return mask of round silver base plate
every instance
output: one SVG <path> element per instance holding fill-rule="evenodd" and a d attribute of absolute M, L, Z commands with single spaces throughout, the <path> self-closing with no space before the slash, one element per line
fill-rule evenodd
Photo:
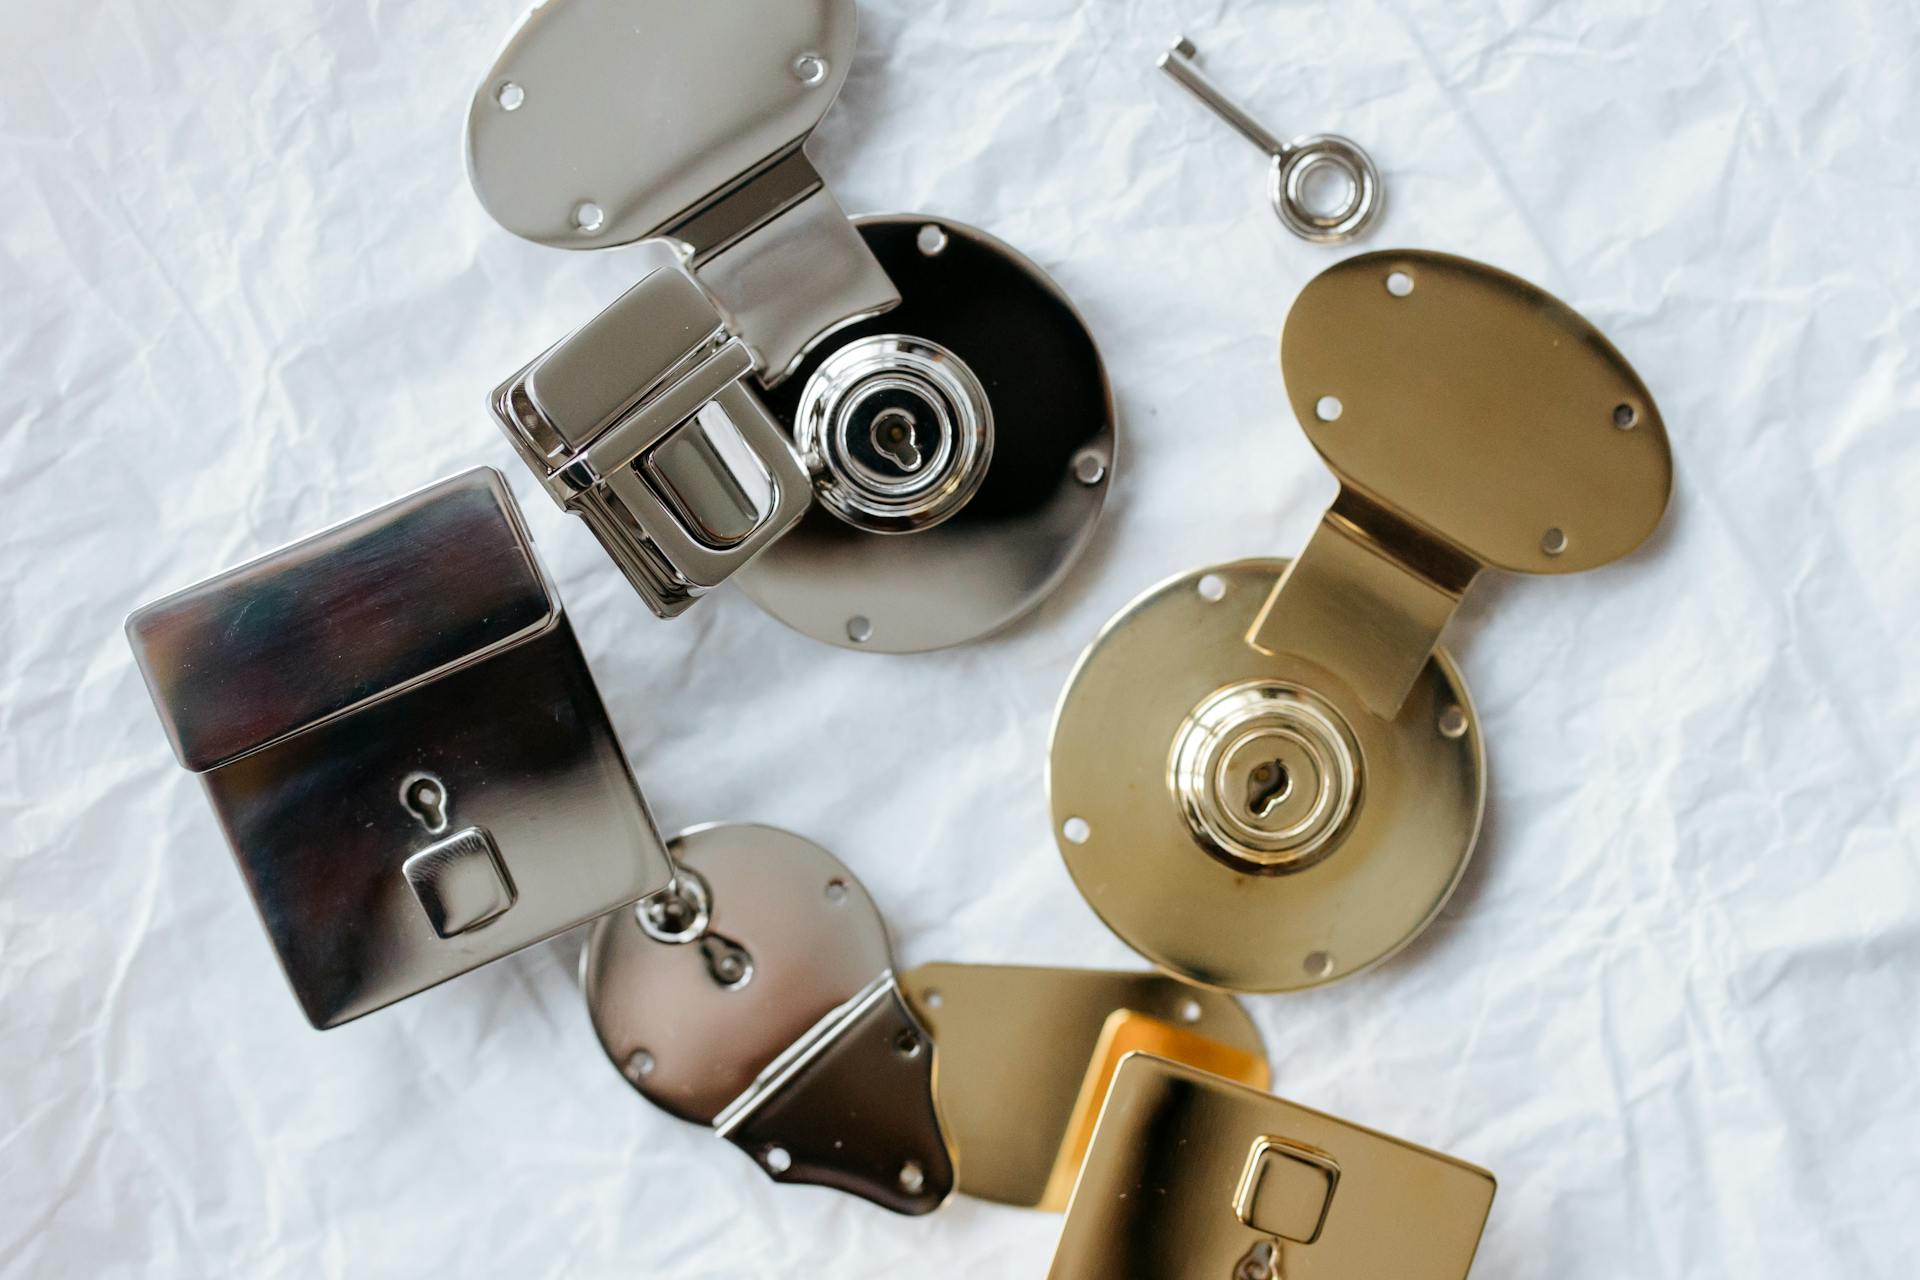
<path fill-rule="evenodd" d="M 1319 985 L 1375 964 L 1404 946 L 1434 918 L 1459 880 L 1476 840 L 1485 793 L 1479 725 L 1461 678 L 1443 651 L 1435 651 L 1394 719 L 1376 717 L 1342 681 L 1302 659 L 1256 651 L 1244 637 L 1288 562 L 1253 559 L 1199 569 L 1151 589 L 1114 617 L 1082 658 L 1062 699 L 1051 743 L 1048 784 L 1056 837 L 1077 886 L 1106 924 L 1151 962 L 1192 982 L 1245 991 L 1284 991 Z"/>
<path fill-rule="evenodd" d="M 1089 542 L 1110 485 L 1116 452 L 1112 396 L 1097 349 L 1070 301 L 1035 265 L 993 237 L 952 221 L 908 214 L 856 219 L 860 232 L 903 296 L 899 307 L 831 334 L 765 400 L 790 430 L 809 379 L 837 350 L 876 334 L 902 334 L 936 343 L 960 359 L 988 393 L 993 423 L 992 456 L 978 489 L 962 508 L 935 525 L 901 533 L 856 528 L 822 504 L 733 578 L 750 597 L 781 621 L 811 637 L 843 647 L 897 653 L 933 650 L 974 640 L 1000 629 L 1034 607 L 1061 580 Z"/>
<path fill-rule="evenodd" d="M 674 837 L 667 846 L 681 872 L 695 877 L 711 915 L 694 940 L 676 946 L 643 925 L 644 903 L 603 915 L 590 929 L 582 962 L 582 984 L 595 1031 L 612 1062 L 638 1091 L 665 1110 L 696 1123 L 711 1124 L 727 1104 L 744 1092 L 775 1058 L 831 1011 L 859 993 L 892 965 L 880 912 L 852 873 L 827 851 L 799 836 L 763 825 L 725 824 L 697 827 Z M 737 954 L 744 961 L 738 968 L 718 973 L 715 968 Z"/>

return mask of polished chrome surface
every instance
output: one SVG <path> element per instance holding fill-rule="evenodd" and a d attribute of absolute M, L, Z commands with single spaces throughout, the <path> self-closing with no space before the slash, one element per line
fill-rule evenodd
<path fill-rule="evenodd" d="M 1444 650 L 1430 655 L 1411 694 L 1395 715 L 1380 717 L 1326 669 L 1286 654 L 1266 654 L 1246 643 L 1246 632 L 1288 566 L 1283 560 L 1247 560 L 1191 572 L 1154 587 L 1116 615 L 1082 657 L 1060 701 L 1049 759 L 1048 790 L 1058 844 L 1076 884 L 1103 920 L 1147 959 L 1191 980 L 1236 990 L 1279 991 L 1311 987 L 1352 973 L 1392 955 L 1425 927 L 1453 891 L 1473 849 L 1484 801 L 1484 761 L 1478 722 L 1463 684 Z M 1264 764 L 1285 768 L 1286 778 L 1256 776 Z"/>
<path fill-rule="evenodd" d="M 139 608 L 126 624 L 134 652 L 180 761 L 190 770 L 203 771 L 529 638 L 554 625 L 560 611 L 502 484 L 494 472 L 477 469 Z"/>
<path fill-rule="evenodd" d="M 1035 265 L 987 234 L 948 220 L 891 216 L 858 220 L 859 230 L 900 290 L 904 301 L 895 311 L 840 331 L 810 354 L 787 383 L 766 394 L 770 409 L 799 435 L 806 389 L 842 350 L 893 334 L 951 353 L 985 390 L 992 424 L 991 458 L 975 494 L 938 524 L 892 535 L 856 527 L 823 503 L 734 580 L 767 611 L 811 637 L 846 647 L 897 653 L 934 649 L 979 638 L 1008 624 L 1038 603 L 1059 582 L 1090 541 L 1112 477 L 1116 445 L 1112 398 L 1098 351 L 1070 302 Z"/>
<path fill-rule="evenodd" d="M 750 1155 L 775 1180 L 829 1186 L 864 1198 L 898 1213 L 917 1215 L 937 1209 L 955 1189 L 955 1161 L 945 1141 L 934 1094 L 935 1046 L 888 973 L 789 1050 L 754 1089 L 716 1123 L 716 1131 Z"/>
<path fill-rule="evenodd" d="M 845 81 L 855 50 L 856 6 L 847 0 L 548 0 L 530 10 L 474 93 L 467 117 L 466 142 L 469 178 L 484 207 L 509 231 L 543 243 L 568 248 L 599 248 L 659 237 L 672 239 L 727 314 L 767 381 L 776 381 L 819 336 L 845 321 L 886 309 L 898 297 L 805 156 L 804 145 Z"/>
<path fill-rule="evenodd" d="M 1362 233 L 1377 214 L 1381 203 L 1381 179 L 1369 155 L 1353 141 L 1334 134 L 1318 134 L 1284 142 L 1236 104 L 1196 65 L 1197 50 L 1191 41 L 1181 37 L 1158 62 L 1158 66 L 1271 159 L 1268 187 L 1269 201 L 1284 225 L 1297 236 L 1316 242 L 1342 242 Z M 1344 185 L 1345 194 L 1338 200 L 1323 206 L 1310 189 L 1316 172 L 1329 171 Z"/>
<path fill-rule="evenodd" d="M 952 516 L 974 496 L 985 477 L 992 457 L 993 417 L 985 388 L 957 355 L 936 344 L 904 334 L 869 335 L 841 347 L 807 378 L 793 425 L 795 442 L 813 478 L 817 497 L 828 510 L 856 527 L 882 533 L 907 533 L 931 527 Z"/>
<path fill-rule="evenodd" d="M 643 1096 L 679 1118 L 708 1125 L 746 1150 L 775 1178 L 839 1187 L 902 1213 L 926 1212 L 952 1191 L 953 1173 L 933 1101 L 933 1044 L 897 991 L 885 930 L 876 907 L 856 878 L 831 854 L 796 835 L 764 826 L 728 825 L 693 828 L 670 842 L 685 903 L 671 906 L 672 894 L 609 914 L 593 924 L 582 961 L 582 982 L 595 1030 L 612 1063 Z"/>
<path fill-rule="evenodd" d="M 1056 1280 L 1465 1280 L 1496 1194 L 1494 1177 L 1484 1169 L 1179 1064 L 1137 1052 L 1121 1061 L 1070 1206 L 1049 1275 Z"/>
<path fill-rule="evenodd" d="M 939 1046 L 938 1100 L 959 1172 L 958 1190 L 968 1195 L 1056 1212 L 1064 1209 L 1120 1053 L 1149 1045 L 1162 1054 L 1265 1088 L 1269 1071 L 1258 1031 L 1235 1000 L 1158 974 L 1025 966 L 936 963 L 913 968 L 899 980 L 914 1011 Z"/>
<path fill-rule="evenodd" d="M 677 267 L 651 273 L 586 325 L 557 344 L 496 390 L 491 403 L 497 420 L 525 462 L 560 506 L 581 516 L 656 614 L 672 617 L 737 570 L 799 521 L 811 498 L 807 476 L 784 434 L 744 380 L 752 372 L 751 358 L 692 276 Z"/>
<path fill-rule="evenodd" d="M 478 468 L 136 612 L 128 635 L 185 764 L 198 769 L 295 994 L 315 1026 L 334 1026 L 631 902 L 667 883 L 666 857 L 567 621 L 540 572 L 509 493 L 497 472 Z"/>

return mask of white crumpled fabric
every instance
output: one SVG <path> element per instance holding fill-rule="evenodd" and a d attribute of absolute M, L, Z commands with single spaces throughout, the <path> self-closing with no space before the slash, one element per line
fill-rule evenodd
<path fill-rule="evenodd" d="M 591 539 L 539 494 L 483 411 L 495 382 L 661 259 L 655 250 L 573 255 L 519 241 L 490 222 L 466 187 L 459 141 L 468 96 L 518 15 L 518 1 L 5 0 L 0 29 L 0 953 L 0 1275 L 1041 1277 L 1059 1219 L 965 1200 L 914 1221 L 820 1189 L 775 1187 L 731 1147 L 644 1104 L 601 1057 L 572 978 L 577 939 L 546 944 L 342 1030 L 312 1033 L 290 998 L 196 782 L 173 762 L 119 628 L 137 604 L 476 462 L 510 476 L 662 825 L 757 819 L 805 832 L 847 860 L 887 912 L 901 960 L 1137 964 L 1075 894 L 1050 834 L 1042 780 L 1052 710 L 1076 654 L 1110 615 L 1149 583 L 1206 562 L 1298 549 L 1334 490 L 1283 403 L 1275 340 L 1295 291 L 1342 253 L 1285 235 L 1263 201 L 1264 159 L 1152 69 L 1176 32 L 1195 37 L 1212 72 L 1279 133 L 1339 130 L 1369 146 L 1386 176 L 1388 212 L 1364 246 L 1421 245 L 1486 259 L 1541 284 L 1592 318 L 1637 365 L 1668 419 L 1678 471 L 1672 511 L 1643 551 L 1597 573 L 1480 584 L 1449 634 L 1484 716 L 1491 776 L 1487 830 L 1463 886 L 1430 932 L 1383 969 L 1311 994 L 1252 1000 L 1284 1095 L 1486 1165 L 1501 1178 L 1476 1277 L 1913 1276 L 1920 1268 L 1920 359 L 1920 95 L 1913 5 L 1389 0 L 1337 5 L 1146 0 L 865 0 L 857 64 L 814 154 L 848 209 L 933 211 L 985 227 L 1041 262 L 1079 303 L 1110 364 L 1126 449 L 1101 537 L 1056 598 L 998 639 L 922 658 L 862 656 L 805 641 L 727 590 L 672 624 L 654 621 Z"/>

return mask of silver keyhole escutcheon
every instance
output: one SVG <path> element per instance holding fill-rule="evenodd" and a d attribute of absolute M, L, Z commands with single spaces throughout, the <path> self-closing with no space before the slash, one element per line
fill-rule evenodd
<path fill-rule="evenodd" d="M 875 450 L 907 472 L 917 471 L 924 465 L 925 459 L 917 438 L 918 422 L 912 414 L 902 409 L 888 408 L 876 415 L 870 429 L 870 439 Z"/>
<path fill-rule="evenodd" d="M 401 790 L 401 803 L 431 834 L 443 834 L 449 826 L 449 800 L 446 786 L 435 776 L 422 773 L 410 776 L 403 784 Z"/>

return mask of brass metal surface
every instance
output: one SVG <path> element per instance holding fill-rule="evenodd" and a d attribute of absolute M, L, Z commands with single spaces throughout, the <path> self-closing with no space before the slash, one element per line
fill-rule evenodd
<path fill-rule="evenodd" d="M 1461 1280 L 1469 1270 L 1492 1203 L 1496 1181 L 1486 1170 L 1176 1063 L 1135 1052 L 1120 1062 L 1069 1209 L 1049 1275 L 1055 1280 Z"/>
<path fill-rule="evenodd" d="M 1671 494 L 1672 462 L 1664 424 L 1647 388 L 1602 334 L 1570 307 L 1523 280 L 1475 261 L 1430 252 L 1391 251 L 1350 258 L 1311 280 L 1288 313 L 1280 357 L 1290 402 L 1302 428 L 1342 483 L 1342 492 L 1248 636 L 1257 648 L 1309 657 L 1339 674 L 1380 715 L 1395 711 L 1462 595 L 1482 568 L 1558 574 L 1597 567 L 1639 547 L 1658 524 Z"/>
<path fill-rule="evenodd" d="M 1245 643 L 1246 632 L 1287 565 L 1283 559 L 1243 560 L 1178 577 L 1150 590 L 1119 613 L 1089 648 L 1070 679 L 1054 727 L 1047 786 L 1056 833 L 1074 881 L 1103 920 L 1148 960 L 1201 983 L 1240 990 L 1279 991 L 1315 986 L 1376 963 L 1405 945 L 1438 911 L 1464 871 L 1479 825 L 1484 797 L 1483 753 L 1478 723 L 1464 686 L 1444 650 L 1433 653 L 1397 714 L 1381 718 L 1326 669 L 1289 654 L 1265 654 Z M 1351 814 L 1326 848 L 1304 867 L 1267 873 L 1208 846 L 1182 809 L 1175 769 L 1183 726 L 1222 689 L 1253 682 L 1309 690 L 1352 741 L 1359 779 L 1344 784 L 1314 775 L 1304 756 L 1284 756 L 1290 740 L 1275 739 L 1275 755 L 1292 763 L 1289 797 L 1339 785 L 1356 787 Z"/>
<path fill-rule="evenodd" d="M 959 1172 L 958 1190 L 976 1197 L 1056 1211 L 1064 1207 L 1115 1061 L 1130 1049 L 1147 1048 L 1264 1086 L 1269 1072 L 1258 1032 L 1234 999 L 1156 974 L 1032 967 L 935 963 L 909 970 L 900 980 L 912 1007 L 939 1047 L 935 1088 Z"/>
<path fill-rule="evenodd" d="M 1484 568 L 1556 573 L 1591 568 L 1629 553 L 1657 527 L 1672 488 L 1672 464 L 1664 424 L 1644 384 L 1600 332 L 1561 301 L 1506 273 L 1466 259 L 1415 250 L 1348 258 L 1310 281 L 1289 312 L 1280 349 L 1289 402 L 1342 486 L 1299 557 L 1202 569 L 1147 593 L 1110 622 L 1076 669 L 1057 716 L 1049 776 L 1057 835 L 1074 879 L 1102 917 L 1148 958 L 1191 980 L 1249 990 L 1285 990 L 1334 979 L 1392 954 L 1431 921 L 1457 881 L 1477 837 L 1484 795 L 1479 727 L 1465 689 L 1438 641 L 1468 587 Z"/>

